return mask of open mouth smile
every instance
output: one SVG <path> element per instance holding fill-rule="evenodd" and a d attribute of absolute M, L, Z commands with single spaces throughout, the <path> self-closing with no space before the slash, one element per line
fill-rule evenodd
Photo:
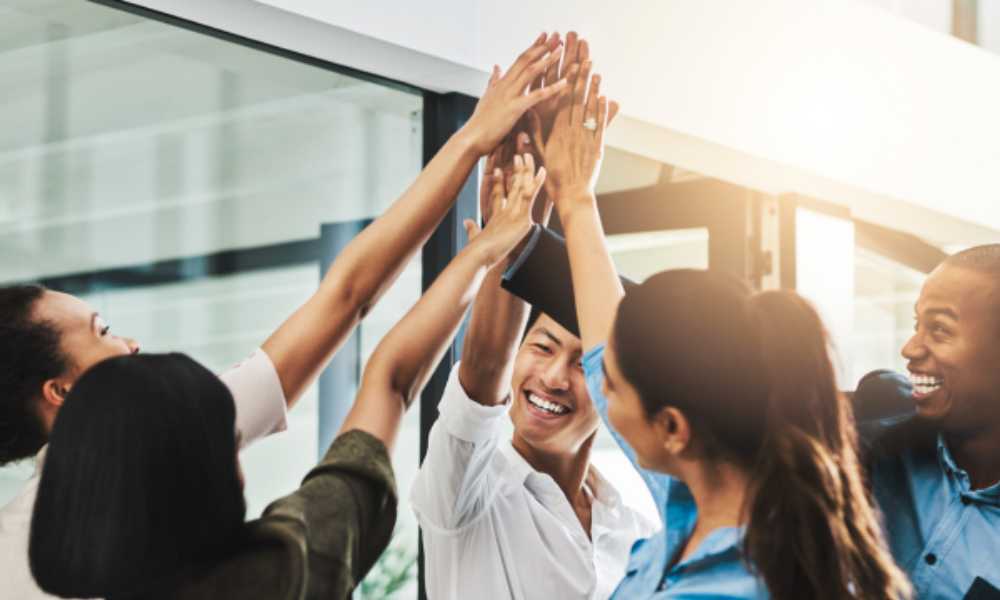
<path fill-rule="evenodd" d="M 553 400 L 546 399 L 534 393 L 526 391 L 524 395 L 528 405 L 532 408 L 540 412 L 545 416 L 555 417 L 566 415 L 572 412 L 572 409 L 568 406 Z"/>
<path fill-rule="evenodd" d="M 943 379 L 935 376 L 921 373 L 910 372 L 909 379 L 913 386 L 914 396 L 920 398 L 928 396 L 939 390 L 943 384 Z"/>

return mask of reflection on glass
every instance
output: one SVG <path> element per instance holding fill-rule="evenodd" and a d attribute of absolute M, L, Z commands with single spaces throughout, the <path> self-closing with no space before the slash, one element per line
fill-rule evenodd
<path fill-rule="evenodd" d="M 853 381 L 857 381 L 870 370 L 888 368 L 905 372 L 905 362 L 900 353 L 903 346 L 913 333 L 914 309 L 925 275 L 873 252 L 859 247 L 855 252 L 856 270 L 856 294 L 854 302 L 855 326 L 850 349 L 853 359 Z"/>
<path fill-rule="evenodd" d="M 182 350 L 218 372 L 245 357 L 318 286 L 321 268 L 316 258 L 305 256 L 268 269 L 239 264 L 228 275 L 211 276 L 198 260 L 185 262 L 160 279 L 164 261 L 317 239 L 322 224 L 368 219 L 382 213 L 421 169 L 421 96 L 300 63 L 80 0 L 0 0 L 0 177 L 0 283 L 47 280 L 68 274 L 84 275 L 97 284 L 81 295 L 107 317 L 117 332 L 137 338 L 146 351 Z M 351 398 L 321 399 L 313 386 L 288 415 L 288 431 L 259 442 L 241 455 L 247 481 L 248 517 L 256 517 L 268 502 L 295 489 L 319 455 L 317 415 L 319 401 L 351 402 Z M 410 511 L 402 509 L 393 548 L 365 588 L 369 596 L 415 597 L 416 527 Z M 421 294 L 419 258 L 411 263 L 361 326 L 361 355 L 365 360 L 377 342 Z M 418 413 L 412 410 L 403 424 L 394 462 L 404 498 L 417 467 Z M 0 503 L 5 503 L 31 474 L 30 463 L 0 470 Z M 111 278 L 108 269 L 126 269 Z"/>

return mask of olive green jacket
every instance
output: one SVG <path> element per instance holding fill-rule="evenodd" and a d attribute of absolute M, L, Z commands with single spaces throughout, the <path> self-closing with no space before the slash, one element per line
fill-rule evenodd
<path fill-rule="evenodd" d="M 220 563 L 196 573 L 184 574 L 166 589 L 153 593 L 153 597 L 177 600 L 261 599 L 276 600 L 346 600 L 389 543 L 397 515 L 397 494 L 390 459 L 383 443 L 367 433 L 355 430 L 341 435 L 334 441 L 324 458 L 305 478 L 297 491 L 272 503 L 260 519 L 247 523 L 245 542 L 236 553 Z"/>

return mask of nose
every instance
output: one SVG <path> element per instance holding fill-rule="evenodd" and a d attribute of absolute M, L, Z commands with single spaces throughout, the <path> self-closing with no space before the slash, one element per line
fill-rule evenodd
<path fill-rule="evenodd" d="M 135 340 L 131 338 L 123 338 L 129 350 L 129 354 L 138 354 L 140 351 L 140 344 Z"/>
<path fill-rule="evenodd" d="M 926 357 L 927 353 L 927 349 L 924 343 L 921 332 L 917 330 L 910 338 L 903 347 L 900 354 L 909 361 L 917 361 Z"/>
<path fill-rule="evenodd" d="M 564 391 L 568 390 L 570 386 L 569 373 L 568 365 L 563 360 L 552 360 L 546 367 L 543 373 L 542 381 L 547 388 L 551 390 Z"/>

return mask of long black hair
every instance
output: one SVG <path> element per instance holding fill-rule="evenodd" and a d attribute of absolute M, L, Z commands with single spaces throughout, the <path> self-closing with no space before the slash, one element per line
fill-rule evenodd
<path fill-rule="evenodd" d="M 809 598 L 824 600 L 851 598 L 903 598 L 909 595 L 908 583 L 891 558 L 881 534 L 876 510 L 863 484 L 851 405 L 837 390 L 826 333 L 817 312 L 793 292 L 768 292 L 751 295 L 747 287 L 733 278 L 706 271 L 676 270 L 657 274 L 626 294 L 618 309 L 612 341 L 623 377 L 637 389 L 647 418 L 653 419 L 667 405 L 679 409 L 691 423 L 697 449 L 706 459 L 730 462 L 747 470 L 751 483 L 743 508 L 746 524 L 743 553 L 753 571 L 759 573 L 774 599 Z"/>
<path fill-rule="evenodd" d="M 183 354 L 120 356 L 101 362 L 83 374 L 68 395 L 51 433 L 32 520 L 29 551 L 31 570 L 42 590 L 63 597 L 98 597 L 133 596 L 166 583 L 184 569 L 205 566 L 228 554 L 238 542 L 246 510 L 236 458 L 235 409 L 230 391 L 213 373 Z"/>

